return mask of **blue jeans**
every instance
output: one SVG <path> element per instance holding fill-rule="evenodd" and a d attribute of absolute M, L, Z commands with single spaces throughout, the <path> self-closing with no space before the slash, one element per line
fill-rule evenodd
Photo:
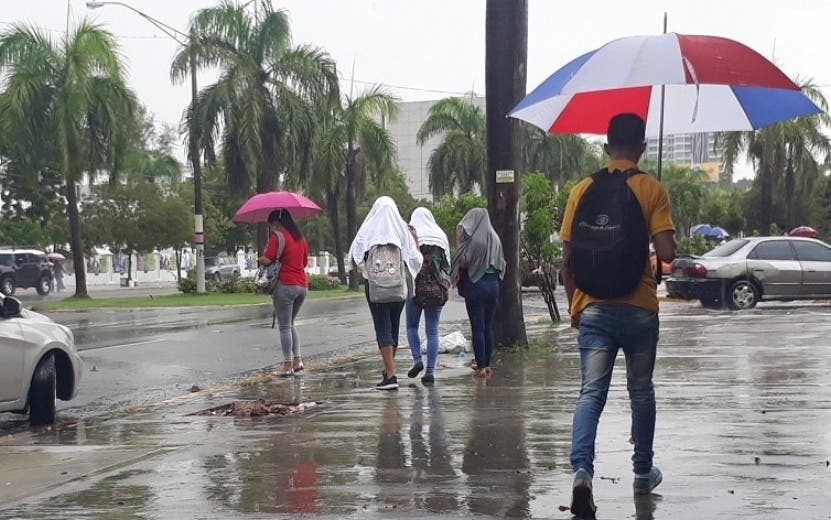
<path fill-rule="evenodd" d="M 653 377 L 658 337 L 659 323 L 657 314 L 648 310 L 625 304 L 598 303 L 587 306 L 580 315 L 578 342 L 580 348 L 582 383 L 579 400 L 573 418 L 571 461 L 574 471 L 583 468 L 592 476 L 594 472 L 595 444 L 598 422 L 606 402 L 616 355 L 619 349 L 623 350 L 626 361 L 627 388 L 629 395 L 632 414 L 632 435 L 634 442 L 633 468 L 636 475 L 649 473 L 653 459 L 653 445 L 656 411 Z"/>
<path fill-rule="evenodd" d="M 489 367 L 492 353 L 494 348 L 493 331 L 493 322 L 499 295 L 499 277 L 495 274 L 486 274 L 484 277 L 469 286 L 465 299 L 465 305 L 471 325 L 473 348 L 478 369 Z"/>
<path fill-rule="evenodd" d="M 423 310 L 425 317 L 425 327 L 427 339 L 427 356 L 426 373 L 433 375 L 439 348 L 439 338 L 438 329 L 442 307 L 433 307 L 424 309 L 414 304 L 412 298 L 408 298 L 406 302 L 406 313 L 407 335 L 414 363 L 422 362 L 421 345 L 421 341 L 419 335 L 419 328 L 422 312 Z"/>

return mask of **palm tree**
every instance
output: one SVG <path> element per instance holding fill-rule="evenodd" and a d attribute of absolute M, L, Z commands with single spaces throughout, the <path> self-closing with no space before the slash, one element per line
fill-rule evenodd
<path fill-rule="evenodd" d="M 397 113 L 397 98 L 379 86 L 375 86 L 354 97 L 350 94 L 344 98 L 343 103 L 331 107 L 331 111 L 322 115 L 318 120 L 319 130 L 312 184 L 319 191 L 322 187 L 326 194 L 327 205 L 338 257 L 339 275 L 341 271 L 343 249 L 339 227 L 338 204 L 340 191 L 345 190 L 345 207 L 347 215 L 346 243 L 350 243 L 358 231 L 357 208 L 365 193 L 367 177 L 371 175 L 377 186 L 382 181 L 381 177 L 392 169 L 396 154 L 395 146 L 384 122 Z M 357 269 L 352 265 L 350 269 L 350 288 L 358 289 Z"/>
<path fill-rule="evenodd" d="M 100 169 L 113 167 L 118 158 L 120 136 L 125 120 L 134 116 L 135 98 L 125 85 L 118 47 L 112 34 L 95 24 L 83 20 L 62 41 L 54 42 L 46 31 L 29 26 L 15 25 L 0 36 L 0 68 L 5 89 L 0 107 L 0 134 L 13 137 L 19 149 L 28 149 L 30 154 L 53 154 L 65 180 L 70 237 L 76 281 L 76 296 L 87 297 L 87 291 L 83 257 L 77 186 L 86 170 L 91 176 Z"/>
<path fill-rule="evenodd" d="M 484 177 L 486 170 L 487 154 L 485 117 L 480 108 L 467 98 L 451 97 L 441 100 L 431 107 L 427 118 L 420 127 L 417 136 L 418 144 L 422 146 L 430 139 L 436 136 L 441 136 L 442 140 L 432 153 L 428 161 L 430 187 L 434 200 L 440 200 L 442 196 L 456 192 L 471 192 L 475 186 L 484 187 Z"/>
<path fill-rule="evenodd" d="M 817 155 L 824 154 L 826 158 L 831 154 L 831 143 L 822 129 L 830 123 L 827 101 L 818 88 L 808 81 L 801 85 L 802 89 L 823 111 L 818 115 L 806 116 L 780 122 L 757 131 L 728 133 L 723 136 L 725 168 L 730 175 L 735 164 L 742 155 L 751 161 L 757 173 L 756 181 L 760 188 L 760 230 L 763 235 L 769 234 L 774 217 L 774 191 L 778 182 L 784 182 L 785 226 L 792 226 L 796 223 L 794 207 L 797 185 L 803 190 L 811 188 L 824 169 Z"/>
<path fill-rule="evenodd" d="M 219 140 L 229 187 L 236 193 L 267 192 L 278 187 L 281 177 L 296 170 L 289 165 L 307 160 L 304 154 L 312 135 L 313 104 L 323 99 L 338 99 L 338 82 L 335 64 L 328 54 L 312 46 L 292 47 L 288 15 L 285 11 L 272 9 L 270 2 L 258 0 L 258 15 L 253 16 L 230 0 L 225 0 L 219 6 L 199 10 L 190 23 L 188 44 L 174 59 L 170 73 L 174 81 L 181 81 L 189 75 L 191 57 L 199 68 L 220 70 L 219 80 L 201 91 L 194 107 L 189 107 L 185 116 L 189 139 L 195 139 L 209 164 L 216 162 L 216 142 Z M 261 250 L 266 238 L 265 226 L 260 226 L 258 240 Z M 198 135 L 191 135 L 190 128 L 195 128 Z"/>
<path fill-rule="evenodd" d="M 551 135 L 530 124 L 521 123 L 525 132 L 523 145 L 524 153 L 524 170 L 528 172 L 537 171 L 543 172 L 559 190 L 569 180 L 583 177 L 587 174 L 598 170 L 602 167 L 600 147 L 577 135 Z"/>

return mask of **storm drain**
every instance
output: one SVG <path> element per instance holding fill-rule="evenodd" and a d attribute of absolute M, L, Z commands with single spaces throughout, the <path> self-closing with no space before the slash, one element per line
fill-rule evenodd
<path fill-rule="evenodd" d="M 313 401 L 289 404 L 272 402 L 264 399 L 257 399 L 255 400 L 239 400 L 226 404 L 196 412 L 190 415 L 203 416 L 223 416 L 246 417 L 258 417 L 278 415 L 285 416 L 300 414 L 320 404 Z"/>

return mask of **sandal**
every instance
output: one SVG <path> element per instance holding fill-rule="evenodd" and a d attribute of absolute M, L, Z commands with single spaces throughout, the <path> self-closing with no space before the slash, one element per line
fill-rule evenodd
<path fill-rule="evenodd" d="M 292 362 L 284 362 L 281 371 L 276 374 L 278 377 L 285 378 L 292 377 L 296 374 L 292 366 Z"/>

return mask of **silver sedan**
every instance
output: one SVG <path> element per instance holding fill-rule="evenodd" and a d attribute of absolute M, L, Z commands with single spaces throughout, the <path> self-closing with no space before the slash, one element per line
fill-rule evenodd
<path fill-rule="evenodd" d="M 75 346 L 73 333 L 66 326 L 55 323 L 47 317 L 21 308 L 20 301 L 12 297 L 0 297 L 0 412 L 29 413 L 32 425 L 41 425 L 54 423 L 56 414 L 56 399 L 69 400 L 75 396 L 82 373 L 82 363 Z"/>
<path fill-rule="evenodd" d="M 705 307 L 721 307 L 725 304 L 734 309 L 751 309 L 761 300 L 831 299 L 831 246 L 819 240 L 797 237 L 777 236 L 743 238 L 730 241 L 699 257 L 681 257 L 672 262 L 670 278 L 666 282 L 669 297 L 700 300 Z"/>

